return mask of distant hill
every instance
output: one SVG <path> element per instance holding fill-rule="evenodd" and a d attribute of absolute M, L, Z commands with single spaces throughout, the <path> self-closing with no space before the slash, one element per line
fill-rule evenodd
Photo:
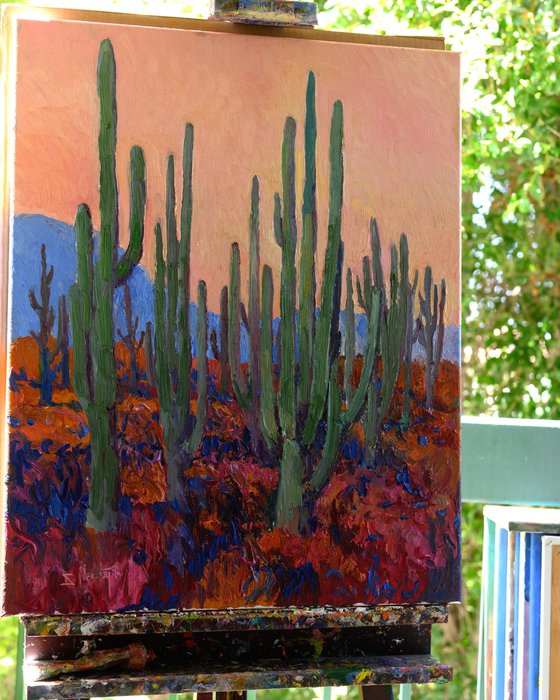
<path fill-rule="evenodd" d="M 29 303 L 29 290 L 33 287 L 38 295 L 40 281 L 41 245 L 45 244 L 48 264 L 54 266 L 54 275 L 51 287 L 51 303 L 56 313 L 59 295 L 68 294 L 68 289 L 75 280 L 76 270 L 75 236 L 72 226 L 42 215 L 20 215 L 15 217 L 12 246 L 11 327 L 12 338 L 28 336 L 31 330 L 37 330 L 38 318 Z M 153 321 L 153 283 L 145 269 L 139 265 L 133 272 L 129 280 L 132 296 L 134 314 L 139 317 L 139 329 L 143 329 L 148 321 Z M 450 326 L 445 329 L 444 358 L 459 362 L 460 352 L 460 329 L 456 326 Z M 125 324 L 123 308 L 123 291 L 121 287 L 115 294 L 115 313 L 116 327 L 124 330 Z M 358 315 L 357 320 L 357 352 L 363 351 L 367 330 L 367 323 L 364 315 Z M 196 306 L 191 303 L 191 334 L 193 338 L 193 351 L 196 355 Z M 213 313 L 208 313 L 209 332 L 219 328 L 219 317 Z M 242 336 L 242 362 L 247 360 L 247 338 Z M 414 356 L 423 355 L 423 349 L 417 344 L 414 349 Z M 341 321 L 345 318 L 342 312 Z M 276 329 L 278 318 L 274 324 Z"/>

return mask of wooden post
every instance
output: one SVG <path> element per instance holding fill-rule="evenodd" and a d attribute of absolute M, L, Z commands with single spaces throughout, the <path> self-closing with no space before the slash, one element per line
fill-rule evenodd
<path fill-rule="evenodd" d="M 364 686 L 360 688 L 360 700 L 394 700 L 393 686 L 388 685 L 384 686 Z"/>
<path fill-rule="evenodd" d="M 18 623 L 17 658 L 16 663 L 16 676 L 14 700 L 25 700 L 25 689 L 23 673 L 23 668 L 25 653 L 25 628 L 20 619 Z"/>

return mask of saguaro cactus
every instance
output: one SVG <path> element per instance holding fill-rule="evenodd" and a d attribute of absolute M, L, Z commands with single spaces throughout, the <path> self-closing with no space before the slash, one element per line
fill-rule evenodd
<path fill-rule="evenodd" d="M 372 256 L 371 260 L 366 256 L 363 261 L 363 280 L 357 279 L 357 290 L 359 303 L 371 323 L 375 309 L 371 307 L 372 290 L 377 290 L 380 299 L 379 310 L 379 340 L 378 351 L 368 393 L 365 426 L 366 459 L 372 463 L 382 423 L 390 408 L 395 386 L 401 365 L 408 304 L 409 264 L 408 244 L 406 235 L 402 233 L 398 251 L 396 245 L 391 246 L 391 262 L 389 288 L 389 299 L 385 285 L 381 260 L 381 246 L 377 221 L 373 218 L 370 223 L 371 245 Z M 381 362 L 381 378 L 377 377 Z"/>
<path fill-rule="evenodd" d="M 100 169 L 100 228 L 97 261 L 93 259 L 94 242 L 91 212 L 85 203 L 78 207 L 75 223 L 77 254 L 77 278 L 70 290 L 71 317 L 74 358 L 74 387 L 88 419 L 91 441 L 90 489 L 87 524 L 97 530 L 108 530 L 116 527 L 119 486 L 118 465 L 115 441 L 117 382 L 114 349 L 114 294 L 117 287 L 125 283 L 142 256 L 146 195 L 144 154 L 140 147 L 133 146 L 130 153 L 129 187 L 130 191 L 129 245 L 123 254 L 119 254 L 119 230 L 118 187 L 116 169 L 117 104 L 116 99 L 116 68 L 113 47 L 106 38 L 100 45 L 97 80 L 100 109 L 99 151 Z"/>
<path fill-rule="evenodd" d="M 279 381 L 276 389 L 273 366 L 273 316 L 274 282 L 271 268 L 265 265 L 262 271 L 262 299 L 260 332 L 260 373 L 255 380 L 255 365 L 251 358 L 249 365 L 250 380 L 247 388 L 240 366 L 240 337 L 242 309 L 239 297 L 240 281 L 240 252 L 236 242 L 232 247 L 230 291 L 230 361 L 235 395 L 248 417 L 253 409 L 251 390 L 254 385 L 261 388 L 258 430 L 271 453 L 279 456 L 280 477 L 276 506 L 276 524 L 294 532 L 305 525 L 306 506 L 316 498 L 330 477 L 337 457 L 341 434 L 356 418 L 364 404 L 375 353 L 370 351 L 366 361 L 370 371 L 364 371 L 358 388 L 344 414 L 340 407 L 340 393 L 336 381 L 340 350 L 339 323 L 343 254 L 341 223 L 343 196 L 343 108 L 341 102 L 336 102 L 333 110 L 330 139 L 330 198 L 328 231 L 318 320 L 316 316 L 315 264 L 317 231 L 316 202 L 316 147 L 315 78 L 312 72 L 308 79 L 305 139 L 305 183 L 303 205 L 303 234 L 300 247 L 299 270 L 299 306 L 297 296 L 296 248 L 297 244 L 295 174 L 295 151 L 296 121 L 288 116 L 285 125 L 282 152 L 282 196 L 276 193 L 274 204 L 274 235 L 282 253 L 280 288 L 280 323 L 276 338 Z M 327 435 L 323 442 L 320 461 L 314 465 L 308 464 L 311 451 L 318 436 L 318 427 L 325 414 L 328 396 L 339 409 L 327 411 Z M 252 277 L 258 266 L 258 237 L 252 227 L 251 258 L 250 265 Z M 252 221 L 258 216 L 258 180 L 253 182 Z M 254 325 L 248 320 L 251 348 L 256 347 Z"/>
<path fill-rule="evenodd" d="M 155 361 L 153 343 L 153 328 L 152 323 L 148 321 L 146 327 L 144 334 L 144 351 L 146 371 L 146 375 L 148 383 L 151 387 L 157 387 L 157 379 L 155 367 Z"/>
<path fill-rule="evenodd" d="M 418 324 L 415 318 L 415 305 L 416 293 L 418 282 L 418 272 L 416 269 L 413 284 L 408 283 L 408 297 L 404 346 L 403 406 L 401 422 L 403 429 L 407 430 L 410 426 L 411 406 L 411 394 L 412 354 L 414 344 L 418 339 Z"/>
<path fill-rule="evenodd" d="M 122 333 L 119 329 L 118 334 L 121 340 L 125 345 L 127 349 L 129 357 L 129 390 L 132 395 L 138 394 L 138 368 L 137 355 L 144 342 L 144 333 L 143 331 L 137 339 L 137 334 L 139 322 L 138 315 L 133 320 L 132 301 L 130 288 L 127 283 L 124 288 L 124 306 L 126 329 L 126 333 Z"/>
<path fill-rule="evenodd" d="M 60 352 L 61 387 L 65 388 L 69 388 L 70 384 L 69 346 L 69 318 L 67 309 L 66 296 L 61 294 L 58 301 L 57 336 L 56 344 L 53 353 L 53 357 L 57 357 Z"/>
<path fill-rule="evenodd" d="M 240 297 L 241 282 L 240 277 L 240 254 L 237 242 L 232 245 L 230 272 L 229 316 L 228 345 L 232 384 L 236 399 L 245 412 L 253 452 L 258 456 L 262 456 L 263 440 L 259 426 L 260 402 L 260 339 L 261 329 L 260 306 L 260 227 L 259 223 L 260 191 L 258 178 L 254 177 L 252 182 L 251 197 L 250 232 L 250 260 L 248 302 L 249 314 L 245 313 Z M 249 337 L 248 385 L 246 388 L 242 373 L 240 344 L 242 323 L 246 326 Z"/>
<path fill-rule="evenodd" d="M 347 293 L 345 311 L 345 348 L 344 377 L 344 391 L 347 403 L 349 403 L 354 395 L 354 387 L 352 383 L 352 375 L 354 366 L 356 347 L 356 329 L 353 284 L 352 270 L 348 267 L 347 274 Z"/>
<path fill-rule="evenodd" d="M 442 279 L 439 292 L 437 284 L 433 284 L 431 267 L 427 265 L 424 275 L 424 296 L 419 293 L 420 311 L 420 321 L 418 329 L 418 339 L 426 353 L 425 388 L 425 395 L 426 407 L 431 408 L 433 401 L 434 389 L 442 356 L 443 350 L 445 328 L 444 323 L 444 314 L 446 299 L 446 286 L 445 279 Z"/>
<path fill-rule="evenodd" d="M 58 309 L 58 315 L 57 338 L 53 350 L 49 346 L 50 340 L 54 323 L 54 311 L 50 303 L 50 289 L 54 273 L 53 265 L 47 272 L 46 245 L 42 244 L 41 252 L 40 303 L 33 289 L 29 291 L 29 298 L 32 309 L 37 313 L 39 320 L 39 332 L 31 331 L 31 335 L 39 347 L 39 379 L 42 402 L 49 405 L 52 403 L 52 372 L 51 367 L 58 356 L 61 355 L 61 385 L 67 388 L 69 384 L 68 337 L 68 318 L 66 308 L 66 299 L 64 295 L 59 298 Z"/>
<path fill-rule="evenodd" d="M 183 153 L 183 185 L 180 224 L 180 240 L 177 239 L 174 156 L 170 155 L 168 159 L 166 191 L 166 224 L 167 242 L 166 259 L 164 259 L 162 230 L 159 222 L 155 228 L 156 250 L 155 290 L 155 363 L 161 422 L 165 441 L 169 500 L 181 503 L 184 498 L 184 474 L 201 443 L 207 412 L 207 295 L 205 281 L 198 282 L 197 317 L 197 407 L 195 418 L 190 415 L 191 391 L 191 379 L 193 364 L 190 329 L 190 274 L 192 199 L 192 176 L 194 133 L 192 124 L 186 124 Z"/>
<path fill-rule="evenodd" d="M 219 361 L 220 367 L 220 391 L 223 396 L 228 395 L 230 385 L 228 356 L 229 314 L 228 287 L 224 286 L 221 291 L 220 300 L 220 327 L 219 325 L 220 338 L 219 342 L 215 329 L 212 330 L 210 340 L 212 351 L 214 358 Z"/>

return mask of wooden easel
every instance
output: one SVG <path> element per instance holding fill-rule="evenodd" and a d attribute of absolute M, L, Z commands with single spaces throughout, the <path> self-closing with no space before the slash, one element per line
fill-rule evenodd
<path fill-rule="evenodd" d="M 452 676 L 452 669 L 434 659 L 430 653 L 432 624 L 446 622 L 447 606 L 418 605 L 319 609 L 260 609 L 158 613 L 24 617 L 22 621 L 26 632 L 25 652 L 28 700 L 67 700 L 94 696 L 151 695 L 187 692 L 231 694 L 238 691 L 288 687 L 377 686 L 375 690 L 364 690 L 364 700 L 392 697 L 392 686 L 407 683 L 447 682 Z M 33 671 L 48 671 L 54 659 L 72 659 L 84 648 L 112 651 L 132 644 L 142 644 L 153 660 L 144 670 L 130 671 L 118 668 L 33 681 Z"/>
<path fill-rule="evenodd" d="M 375 607 L 299 609 L 249 609 L 101 615 L 31 616 L 22 618 L 25 637 L 23 652 L 27 700 L 75 700 L 96 696 L 151 695 L 195 692 L 199 700 L 233 700 L 244 697 L 248 690 L 294 687 L 360 686 L 363 700 L 393 699 L 393 686 L 412 683 L 449 682 L 453 670 L 431 657 L 431 626 L 447 621 L 447 607 L 438 605 L 383 606 Z M 278 0 L 217 0 L 213 4 L 213 19 L 219 21 L 220 31 L 314 39 L 315 3 Z M 48 667 L 54 659 L 74 659 L 85 649 L 110 652 L 132 644 L 141 644 L 152 658 L 145 669 L 132 671 L 116 667 L 100 671 L 38 679 L 31 677 L 35 670 Z M 50 18 L 212 30 L 218 23 L 173 18 L 135 17 L 120 14 L 48 9 L 42 13 Z M 427 37 L 380 37 L 321 32 L 324 41 L 354 42 L 444 50 L 443 39 Z M 248 29 L 242 24 L 271 25 Z M 23 15 L 26 8 L 9 8 Z M 225 27 L 221 20 L 233 22 Z"/>

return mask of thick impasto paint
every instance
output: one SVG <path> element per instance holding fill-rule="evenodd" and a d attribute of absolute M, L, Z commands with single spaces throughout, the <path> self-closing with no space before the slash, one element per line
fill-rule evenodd
<path fill-rule="evenodd" d="M 8 500 L 4 611 L 34 613 L 450 602 L 460 597 L 459 417 L 459 81 L 457 56 L 446 52 L 199 31 L 24 19 L 18 22 L 15 91 L 15 155 L 11 225 Z"/>

